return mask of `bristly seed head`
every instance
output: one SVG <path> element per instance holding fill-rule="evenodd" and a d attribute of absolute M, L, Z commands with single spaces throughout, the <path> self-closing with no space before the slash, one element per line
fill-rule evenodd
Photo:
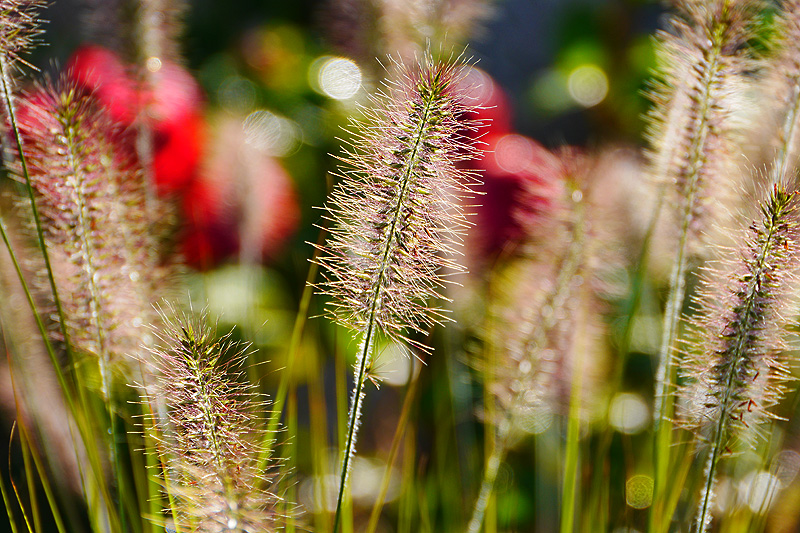
<path fill-rule="evenodd" d="M 47 82 L 19 98 L 16 119 L 51 261 L 59 297 L 66 312 L 68 333 L 74 350 L 99 357 L 103 364 L 128 361 L 127 356 L 137 355 L 146 336 L 146 324 L 155 321 L 151 302 L 163 270 L 155 265 L 151 256 L 155 243 L 149 232 L 149 221 L 144 212 L 144 177 L 131 147 L 124 143 L 124 133 L 99 107 L 92 92 L 76 86 L 65 78 L 55 82 Z M 10 164 L 12 174 L 21 181 L 25 180 L 20 161 Z M 104 387 L 108 385 L 108 376 L 104 376 Z"/>
<path fill-rule="evenodd" d="M 326 216 L 333 224 L 331 236 L 318 261 L 325 269 L 322 292 L 333 297 L 329 308 L 338 323 L 362 332 L 371 326 L 394 339 L 405 339 L 405 330 L 421 331 L 445 319 L 444 310 L 428 306 L 430 300 L 444 299 L 442 270 L 457 271 L 464 270 L 454 259 L 468 223 L 464 211 L 463 200 L 471 197 L 477 175 L 460 169 L 457 163 L 476 157 L 477 150 L 467 134 L 478 128 L 479 124 L 466 118 L 469 107 L 459 95 L 456 81 L 464 70 L 461 61 L 441 63 L 426 55 L 415 65 L 396 65 L 397 78 L 373 99 L 373 107 L 365 110 L 363 122 L 353 123 L 353 147 L 343 157 L 342 181 L 332 193 Z"/>
<path fill-rule="evenodd" d="M 262 465 L 260 458 L 265 455 L 262 445 L 266 442 L 263 427 L 265 407 L 252 387 L 241 380 L 241 367 L 245 360 L 247 347 L 230 342 L 228 334 L 219 339 L 204 313 L 197 317 L 179 316 L 170 308 L 168 313 L 161 313 L 165 327 L 152 354 L 157 382 L 145 399 L 152 405 L 165 405 L 166 416 L 153 418 L 154 437 L 160 442 L 159 453 L 166 470 L 165 488 L 175 500 L 175 520 L 182 531 L 203 532 L 229 531 L 233 533 L 278 531 L 284 509 L 292 510 L 279 496 L 269 490 L 275 487 L 278 466 L 274 458 Z"/>
<path fill-rule="evenodd" d="M 43 31 L 40 27 L 39 11 L 48 5 L 45 0 L 0 0 L 0 52 L 8 63 L 23 62 L 22 54 L 31 49 L 36 42 L 38 37 Z"/>
<path fill-rule="evenodd" d="M 693 333 L 680 373 L 686 382 L 678 391 L 683 401 L 679 415 L 683 426 L 695 431 L 700 438 L 727 447 L 737 438 L 751 438 L 743 430 L 754 429 L 766 419 L 776 417 L 768 410 L 783 397 L 790 372 L 781 355 L 786 349 L 785 341 L 788 312 L 783 312 L 794 302 L 793 294 L 800 257 L 800 227 L 798 219 L 798 199 L 795 193 L 788 193 L 780 186 L 776 186 L 761 207 L 762 219 L 753 223 L 748 230 L 748 236 L 736 259 L 730 261 L 729 269 L 709 269 L 703 279 L 703 290 L 695 300 L 697 309 L 691 322 Z"/>
<path fill-rule="evenodd" d="M 655 105 L 649 116 L 650 164 L 652 177 L 659 182 L 674 184 L 670 205 L 679 206 L 678 225 L 688 224 L 690 251 L 699 243 L 715 242 L 710 230 L 727 223 L 734 198 L 729 193 L 737 188 L 736 177 L 740 175 L 737 159 L 742 151 L 737 147 L 744 128 L 742 111 L 748 103 L 741 98 L 748 79 L 747 73 L 753 66 L 745 44 L 751 36 L 752 3 L 728 0 L 711 0 L 702 2 L 678 0 L 674 3 L 678 13 L 671 21 L 671 32 L 659 33 L 659 68 L 661 80 L 655 83 L 649 95 Z"/>

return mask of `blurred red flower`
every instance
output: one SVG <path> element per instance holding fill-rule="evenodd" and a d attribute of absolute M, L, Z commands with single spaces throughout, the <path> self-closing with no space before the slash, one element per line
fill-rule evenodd
<path fill-rule="evenodd" d="M 193 181 L 189 194 L 184 195 L 183 207 L 187 222 L 182 240 L 182 252 L 187 262 L 196 268 L 205 269 L 211 267 L 221 259 L 238 253 L 243 261 L 258 261 L 274 257 L 299 224 L 299 209 L 291 178 L 277 160 L 247 142 L 241 119 L 224 118 L 213 127 L 213 143 L 199 178 Z"/>
<path fill-rule="evenodd" d="M 209 268 L 238 253 L 246 259 L 257 261 L 274 256 L 286 238 L 294 232 L 300 216 L 291 179 L 276 160 L 246 145 L 240 121 L 223 122 L 214 134 L 214 143 L 209 145 L 204 98 L 201 88 L 186 69 L 174 63 L 158 60 L 149 66 L 153 68 L 146 80 L 138 80 L 132 74 L 132 68 L 122 62 L 115 53 L 95 45 L 85 45 L 77 49 L 66 65 L 68 76 L 79 86 L 95 91 L 97 99 L 112 119 L 120 126 L 119 151 L 136 161 L 136 128 L 142 124 L 152 135 L 152 174 L 157 193 L 177 201 L 183 218 L 179 248 L 188 264 L 198 268 Z"/>
<path fill-rule="evenodd" d="M 559 158 L 532 139 L 513 132 L 511 108 L 503 89 L 486 73 L 475 67 L 469 67 L 459 85 L 471 105 L 478 106 L 471 118 L 487 124 L 478 134 L 483 145 L 484 156 L 469 163 L 472 169 L 480 171 L 483 184 L 475 189 L 482 193 L 473 226 L 469 234 L 471 255 L 476 267 L 488 264 L 504 249 L 515 246 L 556 208 L 562 184 L 562 170 Z"/>
<path fill-rule="evenodd" d="M 154 182 L 158 192 L 163 195 L 172 194 L 185 188 L 198 171 L 205 143 L 205 123 L 203 119 L 204 102 L 201 89 L 190 73 L 180 66 L 169 62 L 157 63 L 159 68 L 150 76 L 149 83 L 140 83 L 129 74 L 130 69 L 112 52 L 95 45 L 85 45 L 76 50 L 66 65 L 70 77 L 80 85 L 95 91 L 99 101 L 115 121 L 128 127 L 134 127 L 140 120 L 152 131 L 153 139 L 152 169 Z"/>

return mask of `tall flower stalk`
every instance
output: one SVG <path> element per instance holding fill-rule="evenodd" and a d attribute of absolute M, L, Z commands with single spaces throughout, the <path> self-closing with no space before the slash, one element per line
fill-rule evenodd
<path fill-rule="evenodd" d="M 800 232 L 797 195 L 776 184 L 768 198 L 761 206 L 761 218 L 750 226 L 748 236 L 729 272 L 709 271 L 703 282 L 704 293 L 697 299 L 698 311 L 692 322 L 696 342 L 687 346 L 687 354 L 681 366 L 681 375 L 687 380 L 678 393 L 684 400 L 680 414 L 681 423 L 709 445 L 704 484 L 694 529 L 700 533 L 709 529 L 717 469 L 721 456 L 749 431 L 754 433 L 760 423 L 775 416 L 768 410 L 784 396 L 785 384 L 792 376 L 781 354 L 786 348 L 787 307 L 792 303 L 791 292 L 797 281 Z"/>
<path fill-rule="evenodd" d="M 445 311 L 431 305 L 431 301 L 444 299 L 443 290 L 446 282 L 439 271 L 458 271 L 463 269 L 453 258 L 468 224 L 461 201 L 471 195 L 470 187 L 476 176 L 457 168 L 456 163 L 475 157 L 477 152 L 466 134 L 478 125 L 466 120 L 467 107 L 457 93 L 456 81 L 461 71 L 459 61 L 441 63 L 426 55 L 415 65 L 398 64 L 393 73 L 397 77 L 374 97 L 374 107 L 365 110 L 365 121 L 354 124 L 354 144 L 344 157 L 343 181 L 333 191 L 327 211 L 333 226 L 328 243 L 323 247 L 319 262 L 325 269 L 324 293 L 331 296 L 331 311 L 337 322 L 358 332 L 359 343 L 334 527 L 338 526 L 351 460 L 353 456 L 365 392 L 364 388 L 373 364 L 373 349 L 379 336 L 384 335 L 422 350 L 429 349 L 411 337 L 412 332 L 422 333 L 446 319 Z"/>
<path fill-rule="evenodd" d="M 748 64 L 742 48 L 748 36 L 748 3 L 735 0 L 714 0 L 707 2 L 676 0 L 679 17 L 673 18 L 673 33 L 661 33 L 663 83 L 651 93 L 655 104 L 651 126 L 651 171 L 656 179 L 674 183 L 679 233 L 670 280 L 669 295 L 665 310 L 657 371 L 655 427 L 655 486 L 654 501 L 662 501 L 669 460 L 670 419 L 672 410 L 671 395 L 674 385 L 674 366 L 673 359 L 680 317 L 685 297 L 689 258 L 702 239 L 702 235 L 720 221 L 720 213 L 713 212 L 713 206 L 726 204 L 721 199 L 734 185 L 720 182 L 736 175 L 735 161 L 737 124 L 734 114 L 739 107 L 735 101 L 742 86 L 742 74 Z M 654 520 L 661 518 L 654 511 L 651 515 L 651 528 L 655 526 Z"/>

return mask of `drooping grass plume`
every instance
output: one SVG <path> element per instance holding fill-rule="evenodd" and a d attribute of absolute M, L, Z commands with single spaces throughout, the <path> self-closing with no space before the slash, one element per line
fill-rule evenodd
<path fill-rule="evenodd" d="M 155 244 L 148 232 L 148 221 L 144 214 L 141 171 L 123 132 L 111 121 L 97 104 L 92 93 L 65 80 L 43 83 L 21 98 L 16 124 L 23 142 L 27 164 L 24 171 L 19 163 L 11 163 L 11 170 L 21 180 L 28 174 L 40 214 L 44 238 L 52 263 L 56 288 L 66 316 L 67 333 L 71 347 L 78 352 L 96 357 L 100 368 L 100 387 L 103 397 L 108 397 L 112 381 L 112 366 L 122 370 L 127 357 L 137 355 L 147 335 L 146 324 L 154 321 L 151 301 L 160 272 L 149 255 Z"/>
<path fill-rule="evenodd" d="M 396 64 L 396 78 L 377 94 L 363 121 L 353 123 L 354 146 L 343 158 L 342 181 L 333 191 L 327 211 L 333 226 L 328 243 L 323 247 L 319 262 L 324 268 L 325 282 L 321 291 L 331 297 L 330 310 L 338 323 L 356 331 L 359 341 L 347 440 L 345 446 L 337 511 L 337 524 L 350 463 L 353 454 L 364 395 L 364 385 L 373 362 L 373 347 L 377 336 L 384 335 L 422 350 L 428 348 L 410 337 L 446 320 L 445 312 L 433 303 L 445 299 L 442 293 L 445 283 L 440 271 L 454 272 L 462 269 L 454 258 L 468 223 L 461 203 L 471 196 L 470 186 L 477 178 L 472 174 L 458 169 L 456 163 L 475 157 L 477 151 L 465 133 L 478 125 L 463 118 L 468 110 L 455 88 L 461 61 L 439 62 L 426 55 L 413 65 Z"/>
<path fill-rule="evenodd" d="M 156 382 L 145 387 L 144 400 L 155 406 L 163 406 L 163 416 L 156 415 L 152 428 L 153 436 L 158 442 L 158 454 L 165 468 L 165 489 L 171 497 L 173 517 L 178 531 L 209 533 L 223 531 L 246 533 L 258 531 L 269 532 L 279 530 L 284 518 L 276 509 L 287 510 L 281 498 L 269 490 L 276 484 L 276 464 L 273 459 L 267 472 L 260 469 L 260 445 L 266 441 L 263 432 L 266 410 L 265 403 L 248 383 L 242 381 L 248 348 L 229 341 L 229 334 L 219 338 L 204 313 L 197 317 L 172 316 L 162 313 L 164 327 L 152 352 L 151 361 L 155 368 Z M 169 314 L 176 315 L 170 308 Z"/>
<path fill-rule="evenodd" d="M 737 189 L 730 178 L 737 175 L 737 133 L 741 126 L 738 114 L 742 106 L 740 98 L 744 84 L 743 73 L 749 66 L 745 45 L 753 3 L 734 0 L 714 0 L 707 2 L 676 0 L 676 13 L 669 33 L 660 33 L 661 80 L 650 94 L 654 103 L 649 134 L 651 145 L 651 174 L 670 188 L 668 205 L 678 206 L 672 214 L 676 221 L 678 232 L 660 345 L 656 388 L 655 501 L 660 501 L 665 482 L 669 448 L 669 420 L 672 410 L 670 396 L 674 378 L 673 354 L 681 310 L 685 297 L 687 272 L 690 259 L 711 229 L 720 226 L 730 208 L 728 193 Z M 651 519 L 659 520 L 658 512 L 652 512 Z"/>
<path fill-rule="evenodd" d="M 702 281 L 703 290 L 696 299 L 697 311 L 691 323 L 693 333 L 679 372 L 686 381 L 677 392 L 682 400 L 679 418 L 681 424 L 694 431 L 698 438 L 709 445 L 705 481 L 694 530 L 700 532 L 707 531 L 710 525 L 717 467 L 721 456 L 734 447 L 737 440 L 752 440 L 760 425 L 776 416 L 769 410 L 786 394 L 785 384 L 791 377 L 787 363 L 780 355 L 784 352 L 790 306 L 796 303 L 791 296 L 797 281 L 797 273 L 800 262 L 800 232 L 797 195 L 777 184 L 761 207 L 761 218 L 751 225 L 736 258 L 730 260 L 729 268 L 708 270 Z"/>

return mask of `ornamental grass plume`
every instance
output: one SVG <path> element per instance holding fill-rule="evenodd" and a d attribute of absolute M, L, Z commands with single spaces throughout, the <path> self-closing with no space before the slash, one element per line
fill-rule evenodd
<path fill-rule="evenodd" d="M 20 97 L 16 123 L 25 151 L 27 167 L 13 162 L 10 170 L 21 180 L 28 175 L 33 190 L 52 267 L 56 290 L 66 318 L 66 335 L 73 351 L 98 358 L 102 396 L 108 399 L 114 370 L 125 370 L 128 356 L 136 356 L 148 334 L 145 326 L 155 320 L 151 304 L 161 273 L 150 253 L 156 246 L 148 232 L 149 222 L 144 213 L 144 189 L 142 173 L 134 154 L 123 142 L 125 136 L 98 105 L 93 93 L 64 78 L 55 82 L 47 82 Z"/>
<path fill-rule="evenodd" d="M 39 12 L 48 4 L 42 0 L 0 0 L 0 82 L 3 91 L 0 99 L 3 118 L 2 122 L 13 142 L 3 144 L 2 162 L 7 165 L 11 161 L 18 162 L 26 183 L 31 212 L 38 239 L 38 243 L 48 273 L 52 271 L 31 183 L 27 172 L 25 155 L 22 146 L 22 140 L 16 125 L 16 101 L 14 73 L 23 65 L 29 65 L 23 57 L 33 48 L 42 32 Z M 13 263 L 18 266 L 19 262 L 13 249 L 0 212 L 0 236 L 5 244 Z M 52 275 L 49 275 L 50 288 L 58 309 L 59 321 L 64 331 L 64 316 L 60 306 Z M 17 266 L 17 273 L 21 283 L 30 296 L 22 271 Z M 36 319 L 42 336 L 46 337 L 45 327 L 41 319 Z M 51 346 L 47 346 L 51 359 L 55 362 L 55 353 Z M 29 297 L 29 302 L 35 315 L 38 315 L 33 299 Z M 15 150 L 10 149 L 9 144 L 14 145 Z"/>
<path fill-rule="evenodd" d="M 142 399 L 152 406 L 163 406 L 163 415 L 155 415 L 150 430 L 156 441 L 159 458 L 164 468 L 164 488 L 171 498 L 171 512 L 177 531 L 205 533 L 229 532 L 234 533 L 269 532 L 280 530 L 287 507 L 279 496 L 269 490 L 277 484 L 277 462 L 273 459 L 269 468 L 261 470 L 262 443 L 268 442 L 263 431 L 266 406 L 252 385 L 243 382 L 242 368 L 247 356 L 247 348 L 230 341 L 230 333 L 219 338 L 204 312 L 198 317 L 169 315 L 160 312 L 165 327 L 156 333 L 158 341 L 152 351 L 151 359 L 156 379 Z M 176 311 L 170 308 L 168 314 L 175 315 Z"/>
<path fill-rule="evenodd" d="M 16 125 L 16 101 L 14 75 L 21 65 L 29 65 L 23 57 L 34 47 L 42 32 L 39 12 L 48 4 L 42 0 L 0 0 L 0 83 L 2 87 L 1 106 L 3 114 L 4 131 L 9 130 L 17 151 L 13 156 L 4 142 L 3 160 L 7 161 L 18 158 L 24 172 L 25 162 L 20 137 Z M 27 180 L 29 197 L 41 247 L 46 263 L 48 260 L 44 245 L 36 206 L 33 197 L 31 185 Z"/>
<path fill-rule="evenodd" d="M 675 0 L 676 15 L 671 19 L 669 31 L 658 32 L 659 77 L 648 94 L 654 105 L 650 113 L 647 135 L 650 144 L 649 157 L 652 177 L 660 183 L 670 184 L 675 205 L 680 206 L 676 216 L 679 225 L 685 224 L 691 250 L 696 251 L 705 234 L 727 214 L 718 209 L 729 185 L 727 175 L 735 176 L 737 147 L 744 125 L 741 115 L 743 89 L 746 88 L 745 73 L 754 66 L 744 45 L 751 34 L 753 2 L 738 0 L 713 0 L 706 2 Z M 686 212 L 691 215 L 690 221 L 686 221 Z"/>
<path fill-rule="evenodd" d="M 500 407 L 501 416 L 516 419 L 522 414 L 538 411 L 543 417 L 558 409 L 554 380 L 566 348 L 558 331 L 562 325 L 568 330 L 575 329 L 568 317 L 577 274 L 585 260 L 587 231 L 583 184 L 578 183 L 586 172 L 587 158 L 565 150 L 560 156 L 551 155 L 547 167 L 536 180 L 527 180 L 516 202 L 515 217 L 522 227 L 525 235 L 519 256 L 500 269 L 496 281 L 503 297 L 495 297 L 491 311 L 498 323 L 512 326 L 496 333 L 499 337 L 490 341 L 500 349 L 504 362 L 490 365 L 484 370 L 492 381 L 491 389 Z M 565 383 L 570 383 L 569 376 L 563 376 Z"/>
<path fill-rule="evenodd" d="M 678 206 L 672 215 L 678 229 L 669 284 L 669 296 L 665 308 L 656 379 L 655 427 L 657 436 L 655 441 L 654 512 L 650 514 L 652 528 L 661 515 L 662 493 L 666 488 L 670 433 L 669 420 L 672 415 L 671 394 L 674 382 L 673 359 L 681 311 L 685 299 L 687 274 L 691 257 L 701 251 L 703 242 L 714 241 L 712 228 L 725 228 L 730 208 L 730 191 L 739 190 L 734 178 L 737 174 L 738 140 L 742 124 L 738 114 L 742 107 L 741 95 L 745 86 L 745 73 L 751 65 L 746 46 L 755 3 L 737 0 L 713 0 L 706 2 L 675 0 L 676 15 L 671 22 L 671 31 L 660 33 L 660 80 L 650 94 L 654 104 L 649 127 L 651 175 L 670 189 L 668 205 Z M 659 211 L 666 200 L 662 200 L 655 211 Z"/>
<path fill-rule="evenodd" d="M 43 31 L 40 26 L 41 22 L 39 15 L 40 11 L 49 4 L 44 0 L 0 0 L 0 63 L 2 70 L 4 88 L 9 89 L 9 79 L 12 69 L 19 63 L 27 64 L 23 56 L 34 46 L 39 36 Z"/>
<path fill-rule="evenodd" d="M 598 391 L 606 373 L 607 353 L 603 297 L 609 293 L 608 275 L 620 262 L 616 255 L 620 247 L 609 234 L 610 222 L 619 218 L 618 205 L 604 205 L 594 193 L 608 184 L 607 177 L 598 174 L 597 160 L 574 149 L 564 149 L 558 154 L 549 154 L 535 179 L 529 179 L 516 200 L 516 217 L 526 234 L 519 254 L 498 267 L 494 284 L 498 293 L 491 303 L 485 362 L 481 361 L 488 389 L 494 397 L 494 417 L 487 420 L 495 426 L 493 450 L 486 462 L 481 486 L 467 531 L 473 533 L 480 532 L 499 467 L 516 436 L 522 433 L 541 433 L 549 426 L 554 416 L 563 416 L 572 420 L 586 420 L 593 405 L 602 404 Z M 564 495 L 565 509 L 567 499 L 575 499 L 573 493 Z"/>
<path fill-rule="evenodd" d="M 396 64 L 393 75 L 398 76 L 373 98 L 374 107 L 364 110 L 364 121 L 352 123 L 354 139 L 352 149 L 345 152 L 340 182 L 332 193 L 326 216 L 332 223 L 331 237 L 321 251 L 319 262 L 324 268 L 323 293 L 331 297 L 329 309 L 336 322 L 357 332 L 359 344 L 335 524 L 337 524 L 350 463 L 353 454 L 364 394 L 364 386 L 373 363 L 373 349 L 377 336 L 385 336 L 423 351 L 430 349 L 412 337 L 414 333 L 424 334 L 428 329 L 446 319 L 446 312 L 431 302 L 445 300 L 442 294 L 446 281 L 441 272 L 453 273 L 463 269 L 454 258 L 468 224 L 462 203 L 473 194 L 469 188 L 476 182 L 476 174 L 458 168 L 457 163 L 476 157 L 477 151 L 468 134 L 479 126 L 465 117 L 469 108 L 459 96 L 456 83 L 459 73 L 464 72 L 462 59 L 442 63 L 425 54 L 413 65 Z"/>
<path fill-rule="evenodd" d="M 782 355 L 785 351 L 788 319 L 796 301 L 792 292 L 798 280 L 797 273 L 800 262 L 800 234 L 797 193 L 776 184 L 767 199 L 761 203 L 761 218 L 752 223 L 737 255 L 725 269 L 708 269 L 702 281 L 702 290 L 695 299 L 697 310 L 690 322 L 692 333 L 679 372 L 686 382 L 677 390 L 681 401 L 678 419 L 682 426 L 692 430 L 708 447 L 705 480 L 694 530 L 700 532 L 708 531 L 710 523 L 717 468 L 720 458 L 731 451 L 738 440 L 752 440 L 763 422 L 777 417 L 769 410 L 784 397 L 791 374 Z"/>
<path fill-rule="evenodd" d="M 524 240 L 517 255 L 499 269 L 496 285 L 503 295 L 495 296 L 492 310 L 498 323 L 505 324 L 492 342 L 500 351 L 504 360 L 494 368 L 486 368 L 493 383 L 491 388 L 504 412 L 518 419 L 520 414 L 538 412 L 544 419 L 553 413 L 565 414 L 568 409 L 577 364 L 582 368 L 586 389 L 581 394 L 584 403 L 597 400 L 596 388 L 604 361 L 603 318 L 608 310 L 602 302 L 618 289 L 609 282 L 615 270 L 622 268 L 620 231 L 621 221 L 620 204 L 603 195 L 604 190 L 621 186 L 617 176 L 602 175 L 599 156 L 591 156 L 576 149 L 565 148 L 550 156 L 556 161 L 548 162 L 548 172 L 542 172 L 537 180 L 527 180 L 516 201 L 516 217 L 524 230 Z M 575 335 L 586 335 L 588 331 L 595 332 L 596 341 L 591 343 L 593 353 L 580 363 L 575 360 Z"/>

